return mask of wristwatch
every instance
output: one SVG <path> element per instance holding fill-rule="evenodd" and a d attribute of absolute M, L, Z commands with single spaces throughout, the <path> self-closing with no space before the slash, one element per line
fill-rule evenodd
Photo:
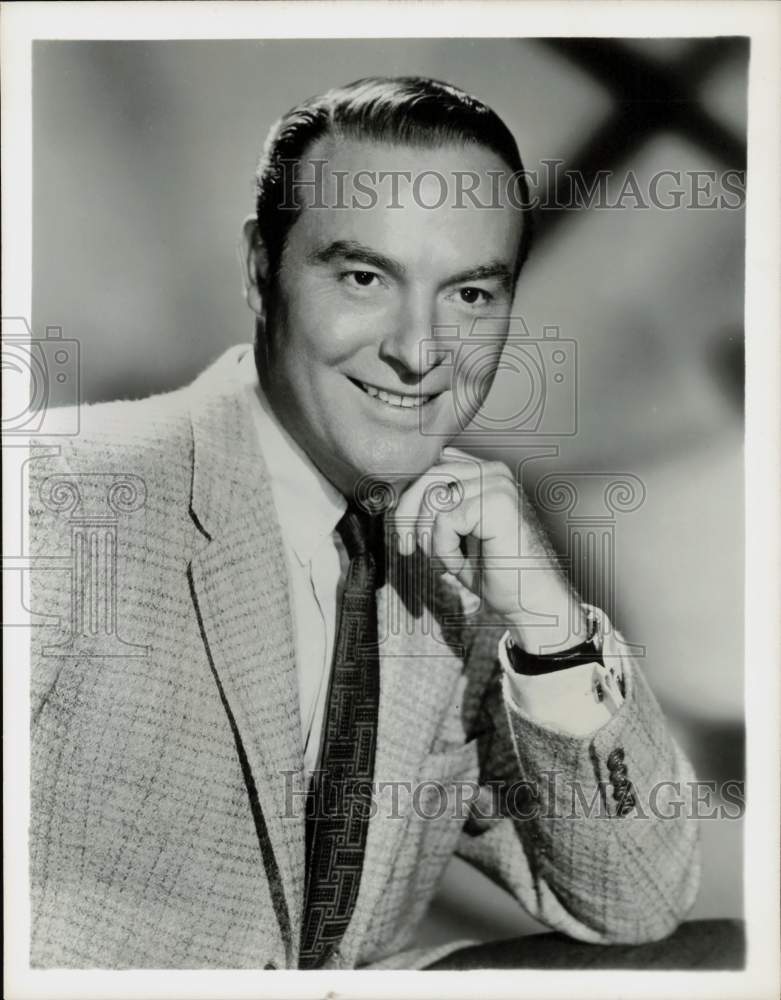
<path fill-rule="evenodd" d="M 588 617 L 589 630 L 586 639 L 578 645 L 569 649 L 549 654 L 533 655 L 515 643 L 508 631 L 503 638 L 509 664 L 515 673 L 526 676 L 538 676 L 563 670 L 574 666 L 591 663 L 603 665 L 602 654 L 602 637 L 599 618 L 593 614 Z"/>

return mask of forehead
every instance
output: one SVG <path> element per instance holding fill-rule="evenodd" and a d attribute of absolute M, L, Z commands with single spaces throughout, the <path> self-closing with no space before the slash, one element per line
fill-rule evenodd
<path fill-rule="evenodd" d="M 311 250 L 313 245 L 336 240 L 354 240 L 414 264 L 416 258 L 430 266 L 457 267 L 482 262 L 480 258 L 503 259 L 512 268 L 518 248 L 522 222 L 521 212 L 513 203 L 512 171 L 497 154 L 480 145 L 455 143 L 429 147 L 330 137 L 319 140 L 302 160 L 297 171 L 297 200 L 305 206 L 288 235 L 288 248 Z"/>

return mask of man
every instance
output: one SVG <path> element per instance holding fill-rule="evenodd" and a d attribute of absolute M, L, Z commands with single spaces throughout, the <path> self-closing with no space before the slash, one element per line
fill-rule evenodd
<path fill-rule="evenodd" d="M 409 946 L 448 860 L 457 852 L 502 884 L 538 919 L 578 941 L 635 944 L 669 935 L 694 901 L 698 877 L 696 829 L 679 811 L 648 808 L 652 788 L 687 781 L 691 770 L 667 733 L 654 697 L 604 615 L 572 594 L 510 470 L 449 445 L 481 405 L 507 335 L 515 285 L 530 242 L 522 166 L 514 138 L 493 111 L 448 84 L 407 78 L 362 80 L 294 108 L 271 130 L 257 174 L 257 215 L 243 227 L 243 263 L 247 300 L 255 316 L 255 349 L 232 348 L 190 387 L 151 399 L 86 407 L 78 439 L 31 463 L 31 537 L 39 555 L 73 555 L 72 596 L 62 573 L 40 571 L 34 579 L 34 610 L 60 621 L 62 637 L 34 629 L 31 859 L 33 964 L 44 966 L 300 968 L 422 967 L 437 956 Z M 478 319 L 482 336 L 479 365 L 451 365 L 453 331 L 468 333 Z M 107 499 L 110 517 L 88 523 L 88 512 Z M 485 208 L 485 182 L 497 200 Z"/>

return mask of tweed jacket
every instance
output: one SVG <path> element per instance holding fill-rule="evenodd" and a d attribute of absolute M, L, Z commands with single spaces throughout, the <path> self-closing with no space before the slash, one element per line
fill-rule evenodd
<path fill-rule="evenodd" d="M 33 966 L 116 968 L 296 968 L 304 889 L 303 759 L 292 619 L 281 536 L 248 401 L 236 382 L 237 351 L 233 348 L 186 389 L 150 398 L 83 407 L 79 434 L 35 442 L 29 465 L 30 550 L 39 569 L 32 574 L 32 656 L 31 873 Z M 625 703 L 606 725 L 588 737 L 573 737 L 539 725 L 514 706 L 504 688 L 496 654 L 498 626 L 487 616 L 464 620 L 457 592 L 440 577 L 431 577 L 421 553 L 392 560 L 378 602 L 381 683 L 374 798 L 357 907 L 331 967 L 419 967 L 443 952 L 409 948 L 450 857 L 457 852 L 502 885 L 537 919 L 575 938 L 596 942 L 637 942 L 661 938 L 675 927 L 695 899 L 698 877 L 696 827 L 683 816 L 658 817 L 647 805 L 654 785 L 691 778 L 689 766 L 669 736 L 659 708 L 636 663 L 628 674 Z M 622 814 L 613 795 L 618 775 L 629 781 L 639 808 Z"/>

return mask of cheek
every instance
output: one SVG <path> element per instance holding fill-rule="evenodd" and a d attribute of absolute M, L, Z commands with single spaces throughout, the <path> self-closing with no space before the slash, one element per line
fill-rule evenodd
<path fill-rule="evenodd" d="M 321 295 L 300 295 L 294 303 L 289 303 L 286 313 L 283 335 L 286 339 L 294 364 L 301 364 L 311 369 L 317 367 L 339 368 L 365 343 L 374 324 L 369 322 L 367 317 L 357 314 L 346 305 L 342 297 L 336 294 Z"/>
<path fill-rule="evenodd" d="M 454 380 L 454 392 L 458 397 L 458 405 L 462 412 L 473 416 L 483 404 L 490 392 L 502 354 L 501 346 L 492 343 L 464 352 L 458 359 Z"/>

